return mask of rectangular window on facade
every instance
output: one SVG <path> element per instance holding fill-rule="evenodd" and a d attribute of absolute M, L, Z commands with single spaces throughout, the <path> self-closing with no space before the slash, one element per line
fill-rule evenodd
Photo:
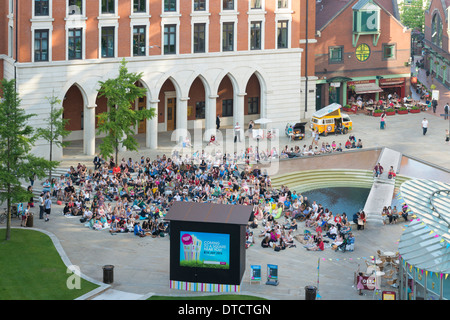
<path fill-rule="evenodd" d="M 133 12 L 138 13 L 145 13 L 146 11 L 146 0 L 133 0 Z"/>
<path fill-rule="evenodd" d="M 195 25 L 194 23 L 193 40 L 193 49 L 194 53 L 204 53 L 205 51 L 205 44 L 206 24 L 204 23 L 196 23 Z"/>
<path fill-rule="evenodd" d="M 104 14 L 114 14 L 115 12 L 115 0 L 101 0 L 101 13 Z"/>
<path fill-rule="evenodd" d="M 82 29 L 80 28 L 76 28 L 72 29 L 69 29 L 68 34 L 68 58 L 69 60 L 82 59 Z"/>
<path fill-rule="evenodd" d="M 223 10 L 234 10 L 234 0 L 222 0 L 223 8 Z"/>
<path fill-rule="evenodd" d="M 164 54 L 176 54 L 176 25 L 165 25 L 164 28 Z"/>
<path fill-rule="evenodd" d="M 34 43 L 34 60 L 35 62 L 42 61 L 49 61 L 49 30 L 35 30 Z"/>
<path fill-rule="evenodd" d="M 249 97 L 248 100 L 248 114 L 259 114 L 259 97 Z"/>
<path fill-rule="evenodd" d="M 261 29 L 262 23 L 259 21 L 255 22 L 251 22 L 250 27 L 250 49 L 253 50 L 260 50 L 261 48 Z"/>
<path fill-rule="evenodd" d="M 278 21 L 277 26 L 277 48 L 288 48 L 288 21 L 286 20 L 282 20 L 284 21 Z"/>
<path fill-rule="evenodd" d="M 164 0 L 164 12 L 175 12 L 177 11 L 177 7 L 176 4 L 177 0 Z"/>
<path fill-rule="evenodd" d="M 114 57 L 115 55 L 115 28 L 113 27 L 102 27 L 101 30 L 102 30 L 101 35 L 101 57 L 104 58 Z"/>
<path fill-rule="evenodd" d="M 193 6 L 195 12 L 196 11 L 206 11 L 206 0 L 194 0 L 194 4 L 193 2 L 194 8 Z"/>
<path fill-rule="evenodd" d="M 394 44 L 383 44 L 383 59 L 395 59 L 396 57 L 396 45 Z"/>
<path fill-rule="evenodd" d="M 68 14 L 71 15 L 82 15 L 83 6 L 82 5 L 83 0 L 69 0 L 68 3 Z"/>
<path fill-rule="evenodd" d="M 144 26 L 134 26 L 133 29 L 133 56 L 144 56 L 146 53 L 146 27 Z"/>
<path fill-rule="evenodd" d="M 288 8 L 289 6 L 289 0 L 277 0 L 277 7 L 280 9 L 284 8 Z"/>
<path fill-rule="evenodd" d="M 329 47 L 329 63 L 342 63 L 343 61 L 343 47 L 341 46 L 336 46 L 334 47 Z"/>
<path fill-rule="evenodd" d="M 233 51 L 234 49 L 234 22 L 224 22 L 222 28 L 222 51 Z"/>
<path fill-rule="evenodd" d="M 195 111 L 196 119 L 205 119 L 205 101 L 198 101 L 200 102 L 196 102 L 196 107 Z"/>
<path fill-rule="evenodd" d="M 226 99 L 222 101 L 222 116 L 225 117 L 233 116 L 233 99 Z"/>
<path fill-rule="evenodd" d="M 250 3 L 250 8 L 253 9 L 260 9 L 262 8 L 261 4 L 261 0 L 251 0 Z"/>
<path fill-rule="evenodd" d="M 34 15 L 37 16 L 48 16 L 49 14 L 49 0 L 35 0 L 34 3 L 35 7 L 34 8 Z"/>

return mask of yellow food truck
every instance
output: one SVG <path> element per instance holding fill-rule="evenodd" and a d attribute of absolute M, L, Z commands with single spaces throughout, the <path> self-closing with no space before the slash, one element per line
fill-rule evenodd
<path fill-rule="evenodd" d="M 341 104 L 333 103 L 321 109 L 316 111 L 312 116 L 311 122 L 310 126 L 312 131 L 318 130 L 319 134 L 338 133 L 346 134 L 350 130 L 352 130 L 352 121 L 348 114 L 341 113 Z"/>

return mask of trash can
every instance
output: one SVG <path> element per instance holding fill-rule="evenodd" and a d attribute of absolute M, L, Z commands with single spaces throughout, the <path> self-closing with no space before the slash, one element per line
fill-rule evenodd
<path fill-rule="evenodd" d="M 112 265 L 107 265 L 103 266 L 103 282 L 106 284 L 112 284 L 114 279 L 113 278 L 113 272 L 114 266 Z"/>
<path fill-rule="evenodd" d="M 317 288 L 314 286 L 306 286 L 305 289 L 305 300 L 315 300 L 316 298 L 316 294 Z"/>
<path fill-rule="evenodd" d="M 27 218 L 26 227 L 33 227 L 33 215 L 29 215 Z"/>

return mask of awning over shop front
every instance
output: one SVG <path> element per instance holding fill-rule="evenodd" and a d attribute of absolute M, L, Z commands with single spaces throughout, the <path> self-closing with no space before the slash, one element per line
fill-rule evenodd
<path fill-rule="evenodd" d="M 363 94 L 372 93 L 383 92 L 383 90 L 375 83 L 364 83 L 362 84 L 355 84 L 355 93 L 358 94 Z"/>

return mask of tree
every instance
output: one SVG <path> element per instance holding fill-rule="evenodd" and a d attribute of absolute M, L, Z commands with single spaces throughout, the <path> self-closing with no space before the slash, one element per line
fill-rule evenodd
<path fill-rule="evenodd" d="M 49 142 L 50 149 L 49 154 L 49 160 L 52 161 L 52 156 L 53 144 L 59 147 L 66 147 L 70 142 L 63 142 L 63 138 L 67 137 L 71 132 L 65 129 L 66 125 L 69 120 L 63 118 L 64 109 L 56 106 L 61 104 L 61 100 L 60 100 L 53 95 L 46 98 L 51 106 L 50 116 L 47 122 L 47 127 L 37 129 L 37 132 L 40 137 Z M 49 179 L 51 179 L 52 173 L 51 168 L 49 171 Z"/>
<path fill-rule="evenodd" d="M 424 31 L 425 17 L 424 15 L 425 9 L 423 0 L 413 0 L 409 3 L 404 2 L 399 5 L 400 16 L 401 22 L 407 27 L 413 30 L 416 29 L 423 33 Z M 424 4 L 427 5 L 428 1 Z"/>
<path fill-rule="evenodd" d="M 119 68 L 119 74 L 117 78 L 99 82 L 100 86 L 99 95 L 107 98 L 108 111 L 97 115 L 98 119 L 98 134 L 104 133 L 106 135 L 99 146 L 100 154 L 105 158 L 115 154 L 115 161 L 117 164 L 119 147 L 121 144 L 129 150 L 133 151 L 137 151 L 139 146 L 133 135 L 135 134 L 134 127 L 141 121 L 146 119 L 153 118 L 156 114 L 154 109 L 134 110 L 134 101 L 138 98 L 145 96 L 146 92 L 144 88 L 139 87 L 135 84 L 142 78 L 142 73 L 129 73 L 127 68 L 125 59 L 123 59 Z"/>
<path fill-rule="evenodd" d="M 15 80 L 8 81 L 3 78 L 0 89 L 3 94 L 3 98 L 0 103 L 0 153 L 2 156 L 0 158 L 0 203 L 7 202 L 7 219 L 6 240 L 10 240 L 11 216 L 11 208 L 13 203 L 26 201 L 32 196 L 22 184 L 23 180 L 28 181 L 30 172 L 34 172 L 37 177 L 41 178 L 45 177 L 48 170 L 57 166 L 57 162 L 49 161 L 33 155 L 31 150 L 39 136 L 35 132 L 34 128 L 28 124 L 29 120 L 35 114 L 26 114 L 24 110 L 20 108 L 20 100 L 15 88 Z"/>

